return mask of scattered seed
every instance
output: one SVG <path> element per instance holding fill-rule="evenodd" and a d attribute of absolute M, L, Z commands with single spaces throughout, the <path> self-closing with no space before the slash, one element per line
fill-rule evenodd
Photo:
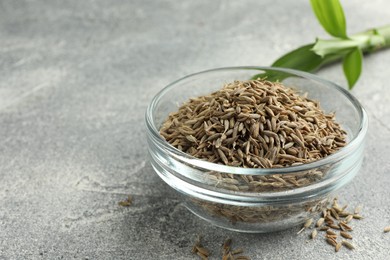
<path fill-rule="evenodd" d="M 342 208 L 337 204 L 337 201 L 336 204 L 335 204 L 331 207 L 338 213 L 342 212 Z"/>
<path fill-rule="evenodd" d="M 352 236 L 348 233 L 344 231 L 340 231 L 340 235 L 345 238 L 350 239 L 352 239 Z"/>
<path fill-rule="evenodd" d="M 325 235 L 325 238 L 328 238 L 336 240 L 337 239 L 337 235 L 327 235 L 329 234 Z"/>
<path fill-rule="evenodd" d="M 239 259 L 244 260 L 248 260 L 251 259 L 247 256 L 237 255 L 243 253 L 243 249 L 241 248 L 236 249 L 231 251 L 231 249 L 232 239 L 229 238 L 225 240 L 222 247 L 222 254 L 223 252 L 222 259 L 225 260 L 234 260 Z"/>
<path fill-rule="evenodd" d="M 327 214 L 325 218 L 325 221 L 328 223 L 334 223 L 334 221 L 330 214 Z"/>
<path fill-rule="evenodd" d="M 337 244 L 337 243 L 334 239 L 330 238 L 326 238 L 326 242 L 331 245 L 335 247 Z"/>
<path fill-rule="evenodd" d="M 348 223 L 353 219 L 353 215 L 349 215 L 345 218 L 345 222 Z"/>
<path fill-rule="evenodd" d="M 338 242 L 335 247 L 335 251 L 338 252 L 340 249 L 342 245 L 342 243 L 340 242 Z"/>
<path fill-rule="evenodd" d="M 208 259 L 208 256 L 205 255 L 198 251 L 198 252 L 195 253 L 200 257 L 201 257 L 202 260 L 204 260 Z"/>
<path fill-rule="evenodd" d="M 333 217 L 337 220 L 339 220 L 339 216 L 335 209 L 334 208 L 330 208 L 330 211 Z"/>
<path fill-rule="evenodd" d="M 203 247 L 197 246 L 196 248 L 198 252 L 199 252 L 207 257 L 210 255 L 209 249 L 208 251 L 207 249 Z"/>
<path fill-rule="evenodd" d="M 350 212 L 343 211 L 338 213 L 339 217 L 344 218 L 342 217 L 346 217 L 352 214 L 348 213 Z"/>
<path fill-rule="evenodd" d="M 118 202 L 118 205 L 125 207 L 128 207 L 132 205 L 133 201 L 131 196 L 129 195 L 126 200 Z"/>
<path fill-rule="evenodd" d="M 358 214 L 357 214 L 353 215 L 354 220 L 355 219 L 358 219 L 359 220 L 364 218 L 360 215 Z"/>
<path fill-rule="evenodd" d="M 304 228 L 306 228 L 310 227 L 313 222 L 313 218 L 311 218 L 307 220 L 304 225 Z"/>
<path fill-rule="evenodd" d="M 195 242 L 192 248 L 191 252 L 194 254 L 198 251 L 197 248 L 198 247 L 200 246 L 201 237 L 202 236 L 198 235 L 196 240 L 195 241 Z"/>
<path fill-rule="evenodd" d="M 232 243 L 232 239 L 230 238 L 229 238 L 225 240 L 223 245 L 223 249 L 226 250 L 230 250 L 230 247 Z"/>
<path fill-rule="evenodd" d="M 327 216 L 327 210 L 325 209 L 324 208 L 322 212 L 323 218 L 326 218 Z"/>
<path fill-rule="evenodd" d="M 303 226 L 301 230 L 296 233 L 299 234 L 303 232 L 303 230 L 309 227 L 311 227 L 309 226 L 313 223 L 313 219 L 311 218 L 307 220 L 306 221 Z"/>
<path fill-rule="evenodd" d="M 390 232 L 390 226 L 388 226 L 384 228 L 384 231 L 385 233 Z"/>
<path fill-rule="evenodd" d="M 317 222 L 316 225 L 317 227 L 321 227 L 322 226 L 324 222 L 324 218 L 320 218 Z"/>
<path fill-rule="evenodd" d="M 342 243 L 344 246 L 351 250 L 355 249 L 354 245 L 350 243 L 347 241 L 343 240 Z"/>
<path fill-rule="evenodd" d="M 311 239 L 315 239 L 318 233 L 316 229 L 314 229 L 311 234 Z"/>
<path fill-rule="evenodd" d="M 351 231 L 354 229 L 352 227 L 343 222 L 341 222 L 339 223 L 339 227 L 340 227 L 345 231 Z"/>
<path fill-rule="evenodd" d="M 342 211 L 344 211 L 348 206 L 348 204 L 347 204 L 343 206 L 341 210 Z"/>
<path fill-rule="evenodd" d="M 336 252 L 340 250 L 343 245 L 351 250 L 355 248 L 353 244 L 345 240 L 338 242 L 338 234 L 333 230 L 339 230 L 339 234 L 342 238 L 347 239 L 351 239 L 354 237 L 348 232 L 354 230 L 348 223 L 355 219 L 362 219 L 361 215 L 356 213 L 350 213 L 346 211 L 347 206 L 340 207 L 336 198 L 331 205 L 333 206 L 322 210 L 322 215 L 317 221 L 315 226 L 318 228 L 313 229 L 310 235 L 310 238 L 313 239 L 318 235 L 318 231 L 325 231 L 325 241 L 334 247 Z M 384 232 L 390 232 L 390 225 L 384 229 Z M 354 219 L 354 215 L 358 215 L 358 217 Z M 302 232 L 305 227 L 299 231 Z M 338 214 L 339 218 L 340 219 L 336 219 Z"/>
<path fill-rule="evenodd" d="M 323 226 L 319 228 L 319 231 L 326 231 L 330 229 L 328 226 Z"/>
<path fill-rule="evenodd" d="M 243 249 L 241 248 L 237 249 L 236 249 L 232 251 L 232 255 L 240 254 L 243 253 Z"/>
<path fill-rule="evenodd" d="M 333 224 L 332 224 L 327 225 L 331 228 L 339 230 L 340 229 L 341 229 L 339 225 Z"/>
<path fill-rule="evenodd" d="M 248 260 L 252 259 L 248 256 L 238 256 L 233 259 L 235 260 Z"/>

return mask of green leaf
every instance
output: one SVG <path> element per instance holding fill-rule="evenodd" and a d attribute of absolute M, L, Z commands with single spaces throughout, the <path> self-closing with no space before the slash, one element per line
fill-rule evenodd
<path fill-rule="evenodd" d="M 322 61 L 322 58 L 311 50 L 314 46 L 314 44 L 309 44 L 298 48 L 284 55 L 274 62 L 271 66 L 274 67 L 279 67 L 290 68 L 309 72 L 314 70 L 319 67 Z"/>
<path fill-rule="evenodd" d="M 274 67 L 281 67 L 294 69 L 304 71 L 310 72 L 314 71 L 322 65 L 323 59 L 312 51 L 311 50 L 315 44 L 310 44 L 298 48 L 284 55 L 274 62 L 271 66 Z M 252 77 L 254 79 L 267 77 L 267 79 L 272 81 L 281 80 L 286 78 L 286 74 L 281 72 L 269 71 L 264 73 L 258 74 Z"/>
<path fill-rule="evenodd" d="M 362 52 L 360 48 L 356 47 L 345 56 L 343 63 L 343 67 L 344 73 L 347 79 L 349 87 L 351 90 L 358 79 L 361 73 L 362 67 L 362 63 L 363 57 Z"/>
<path fill-rule="evenodd" d="M 317 18 L 325 30 L 331 35 L 335 37 L 344 38 L 348 38 L 346 32 L 346 23 L 344 13 L 341 5 L 338 0 L 311 0 L 311 4 L 314 12 L 316 14 Z"/>

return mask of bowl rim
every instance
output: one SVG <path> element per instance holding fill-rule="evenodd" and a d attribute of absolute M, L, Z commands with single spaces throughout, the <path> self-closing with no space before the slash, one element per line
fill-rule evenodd
<path fill-rule="evenodd" d="M 147 108 L 145 115 L 145 120 L 149 135 L 157 144 L 173 156 L 182 161 L 207 171 L 217 171 L 223 173 L 228 173 L 240 175 L 261 175 L 288 174 L 306 171 L 310 169 L 323 167 L 331 162 L 336 162 L 341 160 L 354 150 L 361 144 L 366 134 L 368 127 L 368 118 L 367 113 L 360 103 L 349 91 L 338 85 L 332 82 L 310 73 L 287 68 L 260 66 L 239 66 L 235 67 L 224 67 L 211 69 L 193 73 L 178 79 L 167 85 L 154 96 Z M 334 153 L 318 160 L 304 164 L 279 168 L 247 168 L 218 164 L 202 160 L 197 158 L 177 149 L 171 145 L 160 135 L 153 118 L 153 113 L 161 97 L 173 87 L 182 81 L 192 77 L 213 72 L 224 71 L 233 71 L 235 70 L 270 70 L 284 72 L 321 83 L 335 88 L 338 92 L 346 97 L 352 104 L 358 113 L 360 121 L 357 133 L 346 145 Z"/>

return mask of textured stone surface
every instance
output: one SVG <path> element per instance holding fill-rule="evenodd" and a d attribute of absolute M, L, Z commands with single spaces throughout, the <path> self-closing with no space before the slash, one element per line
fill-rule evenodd
<path fill-rule="evenodd" d="M 230 1 L 145 1 L 141 0 L 125 1 L 36 1 L 0 1 L 0 259 L 193 259 L 190 248 L 197 234 L 203 234 L 207 246 L 213 251 L 215 260 L 221 242 L 227 237 L 233 237 L 237 246 L 244 247 L 247 255 L 255 259 L 334 259 L 336 253 L 320 239 L 307 242 L 305 235 L 296 236 L 297 228 L 272 234 L 252 235 L 234 233 L 210 226 L 187 211 L 174 196 L 174 192 L 153 173 L 147 161 L 143 118 L 146 107 L 153 95 L 170 82 L 187 74 L 215 67 L 246 65 L 267 65 L 286 51 L 312 41 L 317 36 L 326 36 L 312 14 L 308 1 L 256 0 Z M 354 242 L 359 248 L 353 252 L 343 249 L 336 256 L 341 259 L 388 259 L 390 248 L 390 234 L 383 234 L 383 228 L 390 224 L 389 164 L 390 134 L 390 96 L 389 79 L 390 50 L 366 57 L 363 74 L 353 93 L 365 105 L 370 117 L 370 128 L 367 139 L 367 152 L 361 174 L 340 192 L 340 198 L 356 205 L 363 204 L 365 220 L 355 224 Z M 371 1 L 343 1 L 350 33 L 386 24 L 390 2 L 373 0 Z M 334 65 L 323 70 L 318 74 L 345 86 L 340 66 Z M 117 202 L 126 198 L 127 194 L 133 194 L 134 205 L 128 208 L 118 207 Z"/>

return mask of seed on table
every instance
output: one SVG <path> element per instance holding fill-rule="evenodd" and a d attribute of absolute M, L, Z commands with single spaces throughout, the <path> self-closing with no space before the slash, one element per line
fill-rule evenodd
<path fill-rule="evenodd" d="M 337 243 L 335 247 L 335 251 L 338 252 L 340 249 L 342 245 L 342 243 L 340 242 L 338 243 Z"/>
<path fill-rule="evenodd" d="M 352 236 L 348 233 L 344 231 L 340 231 L 340 235 L 345 238 L 350 239 L 352 239 Z"/>
<path fill-rule="evenodd" d="M 308 219 L 305 223 L 304 226 L 306 228 L 310 227 L 313 222 L 313 218 Z"/>
<path fill-rule="evenodd" d="M 209 257 L 205 255 L 198 251 L 196 254 L 200 257 L 201 257 L 202 260 L 207 260 L 208 258 Z"/>
<path fill-rule="evenodd" d="M 388 226 L 384 228 L 384 231 L 385 233 L 390 232 L 390 226 Z"/>
<path fill-rule="evenodd" d="M 324 222 L 324 218 L 321 218 L 317 221 L 316 226 L 318 227 L 322 226 L 322 225 Z"/>
<path fill-rule="evenodd" d="M 250 257 L 248 256 L 238 256 L 233 259 L 235 260 L 250 260 Z"/>
<path fill-rule="evenodd" d="M 230 238 L 229 238 L 225 240 L 223 245 L 223 249 L 226 250 L 230 250 L 230 247 L 232 243 L 232 239 Z"/>
<path fill-rule="evenodd" d="M 346 211 L 342 211 L 337 214 L 341 217 L 346 217 L 350 215 L 354 215 L 351 213 Z"/>
<path fill-rule="evenodd" d="M 364 218 L 360 215 L 358 214 L 357 214 L 353 215 L 354 220 L 355 219 L 358 219 L 359 220 Z"/>
<path fill-rule="evenodd" d="M 316 229 L 314 229 L 311 234 L 311 239 L 315 239 L 317 235 L 317 233 L 318 233 Z"/>
<path fill-rule="evenodd" d="M 355 249 L 354 245 L 350 243 L 347 241 L 343 240 L 342 243 L 344 246 L 351 250 Z"/>
<path fill-rule="evenodd" d="M 118 205 L 125 207 L 128 207 L 132 205 L 133 201 L 132 197 L 129 195 L 126 200 L 118 202 Z"/>
<path fill-rule="evenodd" d="M 343 211 L 341 207 L 337 204 L 335 204 L 335 206 L 334 204 L 332 208 L 338 213 L 342 212 Z"/>
<path fill-rule="evenodd" d="M 334 219 L 328 214 L 327 216 L 326 214 L 325 220 L 327 223 L 328 224 L 333 224 L 334 223 Z"/>
<path fill-rule="evenodd" d="M 203 247 L 197 246 L 196 248 L 198 252 L 199 252 L 207 257 L 210 255 L 209 249 L 208 251 L 207 249 Z"/>
<path fill-rule="evenodd" d="M 336 240 L 337 239 L 337 235 L 331 235 L 327 234 L 326 233 L 325 238 L 328 238 Z"/>
<path fill-rule="evenodd" d="M 201 246 L 200 245 L 201 237 L 202 236 L 198 235 L 194 245 L 193 244 L 192 250 L 191 250 L 194 255 L 198 250 L 197 249 L 197 247 Z"/>
<path fill-rule="evenodd" d="M 330 238 L 326 238 L 327 243 L 335 247 L 337 244 L 337 243 L 334 239 Z"/>
<path fill-rule="evenodd" d="M 306 221 L 303 226 L 301 230 L 300 231 L 299 230 L 297 234 L 299 234 L 306 228 L 311 227 L 309 226 L 313 223 L 313 219 L 311 218 L 307 220 Z"/>
<path fill-rule="evenodd" d="M 339 225 L 333 224 L 332 224 L 327 225 L 331 228 L 339 230 L 340 229 L 341 229 Z"/>
<path fill-rule="evenodd" d="M 323 218 L 326 218 L 327 216 L 327 210 L 325 209 L 324 208 L 322 212 Z"/>
<path fill-rule="evenodd" d="M 345 219 L 346 224 L 347 223 L 349 222 L 353 219 L 353 215 L 348 215 Z"/>
<path fill-rule="evenodd" d="M 328 226 L 323 226 L 319 228 L 319 231 L 326 231 L 330 229 Z"/>
<path fill-rule="evenodd" d="M 345 230 L 347 231 L 351 231 L 354 229 L 352 227 L 343 222 L 339 222 L 339 227 L 341 227 L 345 232 Z"/>
<path fill-rule="evenodd" d="M 243 253 L 243 249 L 241 248 L 237 248 L 239 249 L 236 249 L 231 252 L 233 256 L 234 255 Z"/>
<path fill-rule="evenodd" d="M 330 211 L 332 216 L 337 220 L 339 219 L 339 215 L 338 214 L 334 208 L 331 208 Z"/>

